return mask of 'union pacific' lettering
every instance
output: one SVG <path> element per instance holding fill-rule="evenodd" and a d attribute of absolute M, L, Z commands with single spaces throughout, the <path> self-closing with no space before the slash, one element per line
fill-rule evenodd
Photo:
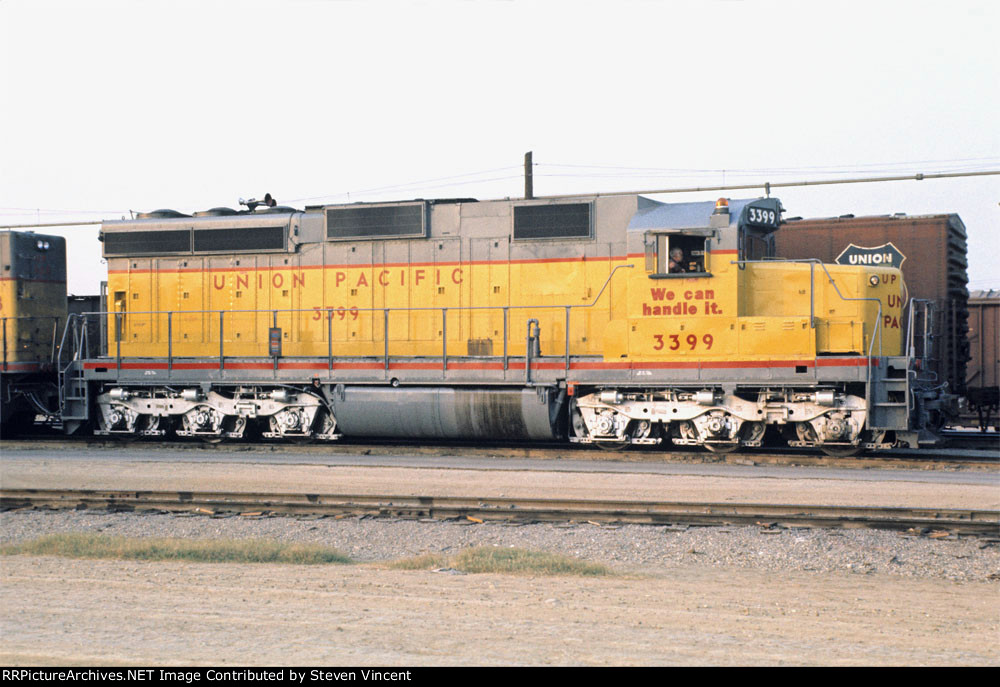
<path fill-rule="evenodd" d="M 243 273 L 234 275 L 216 274 L 212 275 L 212 285 L 215 290 L 223 290 L 227 284 L 233 285 L 237 288 L 249 288 L 249 274 Z M 275 288 L 281 288 L 285 282 L 285 278 L 283 274 L 276 272 L 271 275 L 270 279 L 271 285 Z M 306 278 L 304 273 L 292 273 L 291 278 L 293 287 L 306 286 Z M 265 284 L 263 274 L 259 272 L 257 288 L 263 289 Z"/>
<path fill-rule="evenodd" d="M 257 288 L 263 289 L 269 284 L 275 288 L 282 288 L 290 277 L 292 288 L 305 287 L 307 278 L 304 272 L 293 272 L 287 276 L 280 272 L 274 272 L 267 278 L 264 273 L 257 273 Z M 250 275 L 246 273 L 226 274 L 212 274 L 211 282 L 214 290 L 223 290 L 229 285 L 238 288 L 248 288 L 250 283 Z M 408 270 L 399 270 L 397 275 L 395 270 L 383 269 L 372 273 L 373 280 L 380 286 L 387 287 L 397 285 L 407 287 Z M 412 286 L 427 285 L 430 281 L 427 269 L 413 269 L 411 276 Z M 338 287 L 348 284 L 352 281 L 347 271 L 340 270 L 333 272 L 333 286 Z M 360 270 L 354 280 L 354 287 L 369 287 L 368 270 Z M 464 269 L 459 267 L 450 271 L 450 281 L 458 286 L 464 282 Z M 434 269 L 433 281 L 434 285 L 440 285 L 442 281 L 441 269 Z M 668 301 L 675 297 L 672 292 L 668 292 Z M 698 299 L 712 296 L 689 296 Z M 654 293 L 654 299 L 662 300 L 662 294 L 658 298 Z"/>

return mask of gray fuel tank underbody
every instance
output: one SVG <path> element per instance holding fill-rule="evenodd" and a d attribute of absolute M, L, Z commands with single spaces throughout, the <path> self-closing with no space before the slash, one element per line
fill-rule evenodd
<path fill-rule="evenodd" d="M 550 419 L 550 394 L 533 389 L 466 389 L 414 387 L 410 388 L 385 388 L 358 386 L 337 387 L 333 394 L 333 406 L 339 432 L 347 436 L 435 438 L 488 438 L 522 440 L 548 440 L 554 437 Z"/>

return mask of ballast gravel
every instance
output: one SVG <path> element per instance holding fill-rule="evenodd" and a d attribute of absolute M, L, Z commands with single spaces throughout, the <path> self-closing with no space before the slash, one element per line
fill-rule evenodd
<path fill-rule="evenodd" d="M 504 523 L 475 523 L 465 520 L 407 520 L 367 517 L 331 518 L 263 517 L 259 518 L 150 513 L 111 514 L 99 511 L 65 511 L 21 510 L 0 513 L 0 543 L 16 543 L 52 533 L 90 532 L 133 537 L 168 537 L 236 539 L 269 538 L 285 541 L 320 544 L 338 549 L 358 562 L 380 563 L 427 553 L 451 554 L 472 546 L 514 547 L 559 553 L 608 565 L 622 573 L 661 574 L 678 567 L 739 568 L 769 573 L 798 572 L 873 574 L 957 581 L 1000 581 L 1000 537 L 957 538 L 944 532 L 907 533 L 860 529 L 784 529 L 765 526 L 725 527 L 604 526 L 586 523 L 513 525 Z"/>

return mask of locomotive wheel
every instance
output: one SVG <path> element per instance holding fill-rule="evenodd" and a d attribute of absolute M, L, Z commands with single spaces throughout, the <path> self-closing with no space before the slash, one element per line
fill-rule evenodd
<path fill-rule="evenodd" d="M 852 457 L 861 453 L 864 449 L 863 445 L 859 443 L 857 446 L 842 446 L 820 445 L 819 448 L 827 455 L 833 457 Z"/>
<path fill-rule="evenodd" d="M 799 440 L 812 443 L 824 453 L 832 457 L 849 457 L 857 455 L 863 451 L 863 441 L 859 441 L 858 445 L 846 446 L 820 443 L 816 432 L 812 425 L 806 422 L 801 422 L 795 424 L 795 432 Z"/>
<path fill-rule="evenodd" d="M 571 406 L 570 411 L 570 428 L 573 435 L 581 438 L 588 437 L 589 433 L 581 412 L 574 401 Z M 630 444 L 626 441 L 593 441 L 592 444 L 602 450 L 609 451 L 617 451 L 625 448 Z"/>
<path fill-rule="evenodd" d="M 736 450 L 740 447 L 740 443 L 734 443 L 716 444 L 706 443 L 701 445 L 710 452 L 718 454 L 727 454 Z"/>
<path fill-rule="evenodd" d="M 102 431 L 111 433 L 111 436 L 116 436 L 123 437 L 130 436 L 134 437 L 136 429 L 141 426 L 143 420 L 141 416 L 136 420 L 131 432 L 113 431 L 113 428 L 122 424 L 122 421 L 113 424 L 108 422 L 104 412 L 99 410 L 97 414 L 97 425 Z M 118 412 L 125 413 L 124 406 L 112 406 L 118 408 Z"/>
<path fill-rule="evenodd" d="M 881 443 L 885 440 L 886 431 L 875 432 L 868 430 L 864 430 L 861 435 L 858 446 L 842 447 L 844 446 L 819 446 L 824 453 L 833 457 L 850 457 L 858 455 L 864 451 L 864 445 L 867 443 Z"/>
<path fill-rule="evenodd" d="M 324 406 L 319 409 L 313 424 L 314 428 L 314 434 L 325 435 L 336 433 L 337 425 L 335 418 L 329 409 Z"/>

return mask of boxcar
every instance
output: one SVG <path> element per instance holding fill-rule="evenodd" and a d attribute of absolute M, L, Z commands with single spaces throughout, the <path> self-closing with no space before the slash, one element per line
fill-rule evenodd
<path fill-rule="evenodd" d="M 892 265 L 901 269 L 907 284 L 907 297 L 929 302 L 928 320 L 914 321 L 913 326 L 923 330 L 926 324 L 928 336 L 918 338 L 917 345 L 928 344 L 927 350 L 917 350 L 932 375 L 953 394 L 965 394 L 966 366 L 969 358 L 967 268 L 967 239 L 965 227 L 957 214 L 913 216 L 897 215 L 803 219 L 790 219 L 774 237 L 776 256 L 790 258 L 816 258 L 824 262 L 863 265 Z"/>

